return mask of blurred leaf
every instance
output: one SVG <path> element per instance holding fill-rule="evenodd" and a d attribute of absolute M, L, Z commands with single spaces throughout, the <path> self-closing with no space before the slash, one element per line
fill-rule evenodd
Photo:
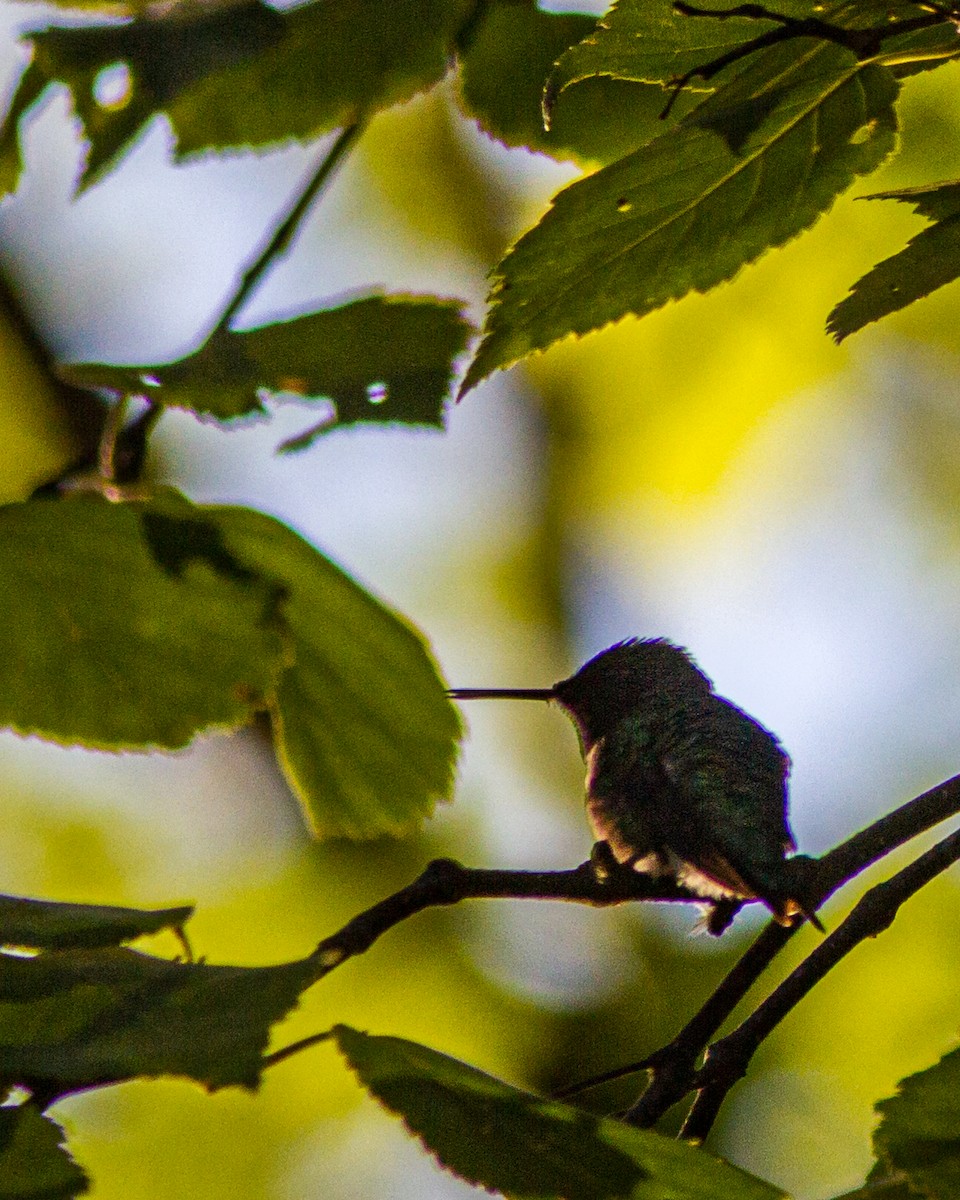
<path fill-rule="evenodd" d="M 85 1193 L 90 1185 L 87 1177 L 63 1146 L 64 1137 L 62 1127 L 30 1105 L 0 1109 L 0 1200 L 64 1200 Z"/>
<path fill-rule="evenodd" d="M 191 906 L 154 910 L 142 910 L 122 907 L 65 903 L 0 895 L 0 945 L 27 947 L 39 949 L 92 948 L 115 945 L 166 929 L 178 931 L 194 912 Z"/>
<path fill-rule="evenodd" d="M 268 967 L 244 968 L 165 960 L 122 948 L 54 951 L 29 958 L 0 953 L 0 1077 L 52 1096 L 141 1076 L 184 1075 L 212 1089 L 230 1085 L 257 1086 L 271 1025 L 285 1016 L 316 977 L 316 966 L 310 959 Z"/>
<path fill-rule="evenodd" d="M 903 308 L 960 277 L 960 182 L 948 182 L 928 186 L 873 194 L 862 199 L 892 199 L 912 204 L 916 212 L 935 222 L 911 239 L 903 250 L 876 265 L 851 288 L 851 294 L 834 307 L 828 318 L 827 328 L 838 342 L 868 324 Z"/>
<path fill-rule="evenodd" d="M 179 155 L 239 146 L 256 146 L 316 136 L 358 116 L 404 100 L 439 80 L 445 73 L 454 38 L 465 15 L 466 0 L 340 0 L 335 4 L 317 2 L 282 13 L 256 0 L 247 0 L 216 11 L 178 10 L 160 17 L 141 17 L 122 25 L 48 29 L 31 34 L 33 60 L 21 79 L 0 143 L 0 183 L 15 181 L 16 124 L 23 113 L 55 81 L 68 85 L 91 148 L 82 181 L 86 187 L 103 177 L 146 123 L 157 113 L 165 113 L 174 127 Z M 126 65 L 129 75 L 117 98 L 102 94 L 103 72 Z"/>
<path fill-rule="evenodd" d="M 62 500 L 37 500 L 0 509 L 0 724 L 22 733 L 35 733 L 62 743 L 113 749 L 154 746 L 182 747 L 202 728 L 239 726 L 267 704 L 282 664 L 284 645 L 277 609 L 282 596 L 278 585 L 249 571 L 221 550 L 200 545 L 182 551 L 180 561 L 163 567 L 156 556 L 161 527 L 144 528 L 150 511 L 88 495 Z"/>
<path fill-rule="evenodd" d="M 916 1200 L 916 1195 L 904 1178 L 898 1176 L 887 1179 L 873 1177 L 862 1187 L 836 1197 L 835 1200 Z"/>
<path fill-rule="evenodd" d="M 897 1095 L 876 1104 L 881 1120 L 873 1138 L 880 1169 L 896 1173 L 909 1184 L 911 1191 L 931 1200 L 954 1200 L 960 1193 L 960 1050 L 955 1050 L 942 1058 L 935 1066 L 908 1077 L 899 1083 Z"/>
<path fill-rule="evenodd" d="M 414 1042 L 392 1037 L 373 1037 L 339 1024 L 333 1031 L 337 1044 L 362 1083 L 385 1107 L 401 1116 L 407 1126 L 448 1169 L 472 1184 L 529 1198 L 563 1196 L 570 1200 L 595 1200 L 631 1196 L 639 1200 L 696 1200 L 772 1200 L 782 1192 L 690 1145 L 524 1092 L 459 1061 Z"/>
<path fill-rule="evenodd" d="M 744 71 L 685 117 L 676 128 L 624 159 L 561 191 L 546 216 L 514 246 L 497 269 L 484 336 L 462 386 L 461 395 L 491 373 L 572 333 L 585 333 L 629 314 L 643 315 L 693 290 L 704 291 L 732 277 L 740 267 L 807 228 L 857 176 L 876 168 L 895 145 L 897 85 L 890 73 L 833 44 L 806 40 L 779 44 L 753 56 Z"/>
<path fill-rule="evenodd" d="M 107 173 L 127 144 L 156 112 L 168 111 L 175 98 L 207 76 L 264 53 L 265 48 L 281 42 L 287 25 L 283 15 L 255 0 L 225 10 L 209 12 L 193 9 L 189 18 L 141 19 L 120 25 L 55 28 L 32 33 L 33 58 L 13 98 L 14 121 L 55 80 L 71 88 L 76 113 L 91 144 L 82 182 L 87 187 Z M 125 88 L 116 100 L 100 97 L 102 73 L 123 63 L 129 71 Z M 5 138 L 12 134 L 9 117 Z"/>
<path fill-rule="evenodd" d="M 612 161 L 663 131 L 657 119 L 665 101 L 663 89 L 598 78 L 568 96 L 558 110 L 554 110 L 549 130 L 545 128 L 542 102 L 545 83 L 557 58 L 594 29 L 596 19 L 580 14 L 554 14 L 538 9 L 533 0 L 517 3 L 512 0 L 498 0 L 485 6 L 461 58 L 460 95 L 465 112 L 477 119 L 484 130 L 508 146 L 520 146 L 561 159 Z"/>
<path fill-rule="evenodd" d="M 248 330 L 215 334 L 198 352 L 171 365 L 120 367 L 103 364 L 66 364 L 59 369 L 62 378 L 78 386 L 142 393 L 159 403 L 225 419 L 263 410 L 261 392 L 290 393 L 331 400 L 337 410 L 285 448 L 300 448 L 331 427 L 362 422 L 442 426 L 444 403 L 449 391 L 455 358 L 464 350 L 471 327 L 461 314 L 458 302 L 393 296 L 363 299 L 335 308 Z"/>
<path fill-rule="evenodd" d="M 210 507 L 199 511 L 221 530 L 228 549 L 255 569 L 283 582 L 288 593 L 284 613 L 292 638 L 294 659 L 281 678 L 273 711 L 278 757 L 316 832 L 322 836 L 372 837 L 406 831 L 451 794 L 460 721 L 424 643 L 414 630 L 289 528 L 262 514 L 244 508 Z"/>
<path fill-rule="evenodd" d="M 91 495 L 0 508 L 0 608 L 7 641 L 0 640 L 1 720 L 19 731 L 108 748 L 185 745 L 196 732 L 215 724 L 234 728 L 267 708 L 275 719 L 279 760 L 318 834 L 367 837 L 407 830 L 451 792 L 460 722 L 424 645 L 416 633 L 294 532 L 266 515 L 239 507 L 197 508 L 175 493 L 164 490 L 147 502 L 113 504 Z"/>
<path fill-rule="evenodd" d="M 18 185 L 23 166 L 20 149 L 19 134 L 20 119 L 37 101 L 46 89 L 50 81 L 35 62 L 29 65 L 21 77 L 9 108 L 6 113 L 0 132 L 0 197 L 14 191 Z"/>
<path fill-rule="evenodd" d="M 466 0 L 339 0 L 335 3 L 313 3 L 284 13 L 285 30 L 282 40 L 253 61 L 216 73 L 180 97 L 167 111 L 176 130 L 179 155 L 228 146 L 261 145 L 315 136 L 406 99 L 438 82 L 445 73 L 454 40 L 470 9 Z"/>

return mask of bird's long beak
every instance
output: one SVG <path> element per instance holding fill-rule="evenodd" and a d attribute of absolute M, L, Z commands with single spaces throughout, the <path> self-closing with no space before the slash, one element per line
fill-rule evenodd
<path fill-rule="evenodd" d="M 449 697 L 460 700 L 479 699 L 496 699 L 503 698 L 548 701 L 555 698 L 555 690 L 551 688 L 529 689 L 494 688 L 457 688 L 446 691 Z"/>

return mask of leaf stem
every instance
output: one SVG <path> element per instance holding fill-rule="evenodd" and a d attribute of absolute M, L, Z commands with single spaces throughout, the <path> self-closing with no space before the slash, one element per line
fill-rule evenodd
<path fill-rule="evenodd" d="M 302 1051 L 331 1039 L 333 1033 L 329 1030 L 307 1036 L 264 1056 L 261 1065 L 265 1068 L 273 1066 Z"/>
<path fill-rule="evenodd" d="M 102 482 L 108 485 L 114 483 L 116 476 L 116 448 L 125 420 L 130 398 L 127 393 L 118 393 L 108 408 L 99 442 L 97 456 L 97 471 Z"/>
<path fill-rule="evenodd" d="M 227 331 L 232 321 L 257 286 L 273 262 L 287 250 L 311 205 L 333 176 L 336 170 L 363 130 L 363 122 L 358 119 L 344 128 L 298 190 L 271 234 L 239 277 L 238 286 L 211 331 L 207 340 Z"/>

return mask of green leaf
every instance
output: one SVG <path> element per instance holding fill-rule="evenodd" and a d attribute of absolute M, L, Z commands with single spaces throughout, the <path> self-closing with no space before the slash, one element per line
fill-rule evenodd
<path fill-rule="evenodd" d="M 283 582 L 287 596 L 284 612 L 292 640 L 293 660 L 280 679 L 273 711 L 278 757 L 317 834 L 363 838 L 405 832 L 431 811 L 436 801 L 450 798 L 461 722 L 425 645 L 416 632 L 294 532 L 276 520 L 244 508 L 212 507 L 200 510 L 205 520 L 215 522 L 228 548 L 251 567 Z"/>
<path fill-rule="evenodd" d="M 273 714 L 280 763 L 315 829 L 323 835 L 366 837 L 406 831 L 451 794 L 460 723 L 425 645 L 413 630 L 294 532 L 273 518 L 239 507 L 198 507 L 166 490 L 148 501 L 113 504 L 94 496 L 32 502 L 0 509 L 0 629 L 1 723 L 57 740 L 111 748 L 185 745 L 195 733 L 212 725 L 235 727 L 263 709 Z M 118 931 L 131 919 L 136 933 L 138 917 L 116 915 Z"/>
<path fill-rule="evenodd" d="M 214 74 L 181 95 L 167 110 L 177 135 L 178 154 L 185 155 L 228 146 L 257 146 L 313 137 L 382 108 L 404 101 L 439 81 L 446 71 L 454 40 L 470 9 L 466 0 L 339 0 L 335 3 L 312 3 L 284 14 L 285 31 L 280 42 L 251 61 Z"/>
<path fill-rule="evenodd" d="M 885 43 L 879 61 L 888 67 L 897 78 L 905 78 L 920 72 L 937 68 L 960 56 L 956 27 L 948 20 L 943 24 L 894 38 Z"/>
<path fill-rule="evenodd" d="M 716 61 L 763 36 L 775 34 L 796 43 L 796 34 L 777 21 L 747 16 L 713 17 L 691 16 L 675 11 L 671 0 L 618 0 L 592 33 L 561 56 L 548 86 L 548 106 L 569 86 L 591 76 L 608 76 L 616 79 L 666 83 L 696 69 L 711 67 Z M 764 7 L 794 20 L 814 19 L 839 29 L 883 32 L 883 40 L 877 49 L 883 63 L 894 66 L 898 76 L 938 65 L 946 58 L 960 54 L 954 27 L 945 16 L 932 28 L 895 36 L 896 24 L 929 15 L 910 0 L 844 0 L 826 5 L 819 0 L 779 0 Z M 742 59 L 710 77 L 709 81 L 694 77 L 688 87 L 709 92 L 742 67 Z M 735 5 L 714 5 L 720 12 Z"/>
<path fill-rule="evenodd" d="M 179 1075 L 191 1078 L 211 1089 L 232 1085 L 255 1087 L 259 1080 L 271 1025 L 286 1015 L 317 976 L 317 964 L 310 959 L 268 967 L 212 966 L 202 962 L 168 961 L 123 948 L 55 951 L 28 958 L 0 953 L 0 1077 L 52 1096 L 142 1076 Z"/>
<path fill-rule="evenodd" d="M 263 410 L 261 393 L 295 394 L 304 398 L 324 398 L 335 404 L 335 414 L 325 410 L 321 422 L 286 448 L 299 448 L 334 426 L 361 423 L 399 423 L 441 427 L 455 361 L 464 349 L 471 327 L 461 314 L 459 302 L 400 296 L 376 296 L 334 308 L 249 330 L 215 334 L 199 351 L 171 365 L 119 367 L 106 364 L 70 364 L 59 367 L 59 375 L 76 386 L 143 393 L 159 403 L 225 419 Z"/>
<path fill-rule="evenodd" d="M 182 548 L 180 562 L 158 562 L 158 546 L 167 537 L 188 538 L 192 529 L 164 526 L 164 513 L 88 495 L 60 500 L 37 500 L 0 508 L 0 726 L 58 741 L 110 749 L 184 746 L 202 728 L 239 726 L 270 702 L 286 652 L 278 611 L 283 591 L 274 581 L 254 574 L 217 546 L 196 544 Z"/>
<path fill-rule="evenodd" d="M 904 1179 L 898 1176 L 884 1178 L 871 1176 L 867 1183 L 862 1187 L 835 1198 L 835 1200 L 916 1200 L 916 1195 Z"/>
<path fill-rule="evenodd" d="M 549 129 L 545 128 L 542 104 L 544 85 L 557 58 L 593 30 L 596 19 L 580 14 L 558 14 L 541 11 L 532 0 L 520 4 L 510 0 L 497 0 L 484 6 L 461 58 L 460 97 L 465 113 L 476 118 L 487 133 L 509 146 L 521 146 L 562 159 L 609 162 L 624 155 L 662 130 L 657 121 L 665 101 L 663 89 L 610 79 L 592 79 L 569 95 L 553 113 Z"/>
<path fill-rule="evenodd" d="M 894 1097 L 882 1101 L 876 1106 L 882 1120 L 874 1134 L 874 1147 L 882 1170 L 896 1173 L 909 1184 L 911 1191 L 930 1200 L 954 1200 L 960 1192 L 960 1049 L 945 1055 L 935 1066 L 902 1080 Z"/>
<path fill-rule="evenodd" d="M 862 199 L 893 199 L 912 204 L 916 212 L 935 222 L 913 237 L 902 251 L 882 261 L 854 284 L 848 297 L 835 306 L 828 318 L 827 328 L 838 342 L 868 324 L 903 308 L 956 279 L 960 274 L 960 182 L 948 182 L 929 186 L 874 194 Z"/>
<path fill-rule="evenodd" d="M 123 25 L 50 29 L 32 34 L 34 59 L 13 100 L 14 117 L 0 141 L 0 165 L 10 157 L 16 119 L 55 81 L 69 86 L 90 147 L 83 183 L 86 187 L 104 177 L 148 121 L 161 112 L 169 118 L 176 136 L 178 156 L 231 147 L 259 146 L 315 137 L 357 117 L 403 101 L 443 77 L 455 38 L 466 13 L 466 0 L 340 0 L 335 4 L 315 2 L 283 13 L 256 0 L 243 0 L 217 12 L 175 10 L 161 19 L 142 17 Z M 118 99 L 99 97 L 101 73 L 122 64 L 129 68 L 128 88 Z"/>
<path fill-rule="evenodd" d="M 442 1164 L 457 1175 L 480 1186 L 529 1198 L 562 1196 L 569 1200 L 603 1200 L 627 1196 L 640 1200 L 769 1200 L 782 1196 L 778 1190 L 690 1145 L 527 1093 L 423 1045 L 397 1038 L 371 1036 L 341 1025 L 332 1031 L 341 1051 L 366 1088 L 388 1109 L 397 1114 Z"/>
<path fill-rule="evenodd" d="M 670 0 L 618 0 L 592 33 L 560 56 L 548 85 L 546 103 L 550 108 L 566 88 L 587 78 L 599 76 L 650 84 L 667 82 L 691 70 L 705 66 L 730 51 L 778 27 L 777 22 L 737 16 L 721 19 L 692 17 L 676 12 Z M 695 80 L 694 85 L 699 91 L 712 91 L 715 85 Z M 661 109 L 667 98 L 663 90 L 658 88 Z"/>
<path fill-rule="evenodd" d="M 466 14 L 466 0 L 338 0 L 337 5 L 318 2 L 281 13 L 257 0 L 243 0 L 220 11 L 175 11 L 162 18 L 139 18 L 127 24 L 44 30 L 30 35 L 35 56 L 20 82 L 0 145 L 0 183 L 17 177 L 16 123 L 54 81 L 67 85 L 91 148 L 83 179 L 86 187 L 103 178 L 150 119 L 163 112 L 173 125 L 178 156 L 238 146 L 259 146 L 315 137 L 351 120 L 405 100 L 443 78 L 457 32 Z M 121 65 L 128 69 L 127 89 L 118 97 L 101 96 L 102 72 Z"/>
<path fill-rule="evenodd" d="M 179 932 L 194 911 L 190 905 L 153 911 L 111 906 L 65 903 L 0 895 L 0 945 L 45 949 L 92 948 L 115 945 L 166 929 Z"/>
<path fill-rule="evenodd" d="M 31 63 L 21 77 L 0 131 L 0 197 L 14 191 L 18 185 L 23 166 L 19 138 L 19 119 L 35 104 L 46 88 L 49 81 L 35 63 Z"/>
<path fill-rule="evenodd" d="M 636 152 L 561 191 L 543 220 L 516 244 L 497 269 L 484 336 L 461 389 L 461 395 L 493 372 L 572 333 L 586 333 L 629 314 L 643 315 L 693 290 L 704 291 L 726 280 L 768 248 L 781 245 L 813 223 L 857 176 L 874 169 L 895 146 L 897 83 L 885 68 L 858 61 L 850 52 L 831 43 L 805 39 L 776 45 L 752 56 L 744 70 L 685 117 L 679 126 Z"/>
<path fill-rule="evenodd" d="M 0 1108 L 0 1200 L 66 1200 L 86 1192 L 89 1186 L 88 1178 L 63 1146 L 63 1130 L 58 1124 L 30 1105 Z"/>
<path fill-rule="evenodd" d="M 176 97 L 209 75 L 228 69 L 232 64 L 258 58 L 267 48 L 282 41 L 286 27 L 286 17 L 256 0 L 249 0 L 220 11 L 206 12 L 196 9 L 189 15 L 157 20 L 142 19 L 121 25 L 54 28 L 32 34 L 33 60 L 14 97 L 13 106 L 18 117 L 50 83 L 61 82 L 71 89 L 75 110 L 91 146 L 82 181 L 86 187 L 103 177 L 142 127 L 158 112 L 169 111 Z M 98 86 L 102 72 L 126 63 L 129 73 L 127 90 L 117 101 L 100 102 Z"/>

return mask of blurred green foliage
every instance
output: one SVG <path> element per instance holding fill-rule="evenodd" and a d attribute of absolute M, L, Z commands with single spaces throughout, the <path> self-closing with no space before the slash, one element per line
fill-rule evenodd
<path fill-rule="evenodd" d="M 491 550 L 466 536 L 438 549 L 437 572 L 463 590 L 462 611 L 486 616 L 466 634 L 524 646 L 508 665 L 538 684 L 559 676 L 575 655 L 570 565 L 585 542 L 596 556 L 634 552 L 648 577 L 667 561 L 694 556 L 725 515 L 728 488 L 761 431 L 785 413 L 799 414 L 809 458 L 828 454 L 846 409 L 885 426 L 916 531 L 936 521 L 936 554 L 956 566 L 955 498 L 960 492 L 960 419 L 953 407 L 917 402 L 891 413 L 863 382 L 863 355 L 895 355 L 906 371 L 919 346 L 936 353 L 935 377 L 951 395 L 956 385 L 955 285 L 864 334 L 864 349 L 836 348 L 822 333 L 822 317 L 847 285 L 918 225 L 900 206 L 864 205 L 843 198 L 830 221 L 716 291 L 576 343 L 569 339 L 529 365 L 514 402 L 534 415 L 538 440 L 528 468 L 533 512 Z M 678 936 L 653 915 L 621 911 L 613 915 L 622 967 L 616 992 L 562 1007 L 519 994 L 480 966 L 474 917 L 460 911 L 423 914 L 313 991 L 283 1029 L 283 1043 L 339 1022 L 432 1045 L 526 1088 L 547 1089 L 644 1054 L 666 1041 L 721 977 L 744 944 L 744 921 L 717 946 Z M 911 903 L 890 931 L 846 961 L 768 1042 L 712 1138 L 713 1147 L 746 1168 L 804 1195 L 829 1194 L 856 1183 L 869 1168 L 873 1104 L 905 1074 L 928 1067 L 955 1039 L 960 952 L 943 928 L 957 903 L 956 884 L 942 879 Z M 65 1101 L 54 1110 L 103 1198 L 257 1197 L 305 1194 L 303 1182 L 337 1197 L 362 1194 L 366 1124 L 386 1139 L 387 1118 L 372 1111 L 328 1048 L 320 1047 L 273 1068 L 257 1096 L 228 1092 L 209 1097 L 184 1082 L 137 1083 Z M 477 862 L 489 852 L 479 829 L 447 823 L 401 844 L 312 846 L 291 838 L 266 870 L 255 843 L 231 860 L 213 837 L 199 849 L 187 891 L 201 905 L 192 929 L 197 951 L 216 960 L 260 965 L 303 956 L 324 935 L 413 876 L 433 853 L 458 852 Z M 183 900 L 183 866 L 162 861 L 168 814 L 98 811 L 65 767 L 50 795 L 6 793 L 0 844 L 7 867 L 4 889 L 101 903 L 160 904 Z M 361 162 L 381 188 L 377 238 L 404 240 L 424 253 L 436 233 L 468 261 L 492 267 L 507 225 L 542 202 L 537 185 L 512 184 L 511 202 L 493 213 L 484 187 L 463 187 L 465 170 L 487 179 L 478 142 L 435 95 L 379 117 L 360 149 Z M 0 496 L 18 501 L 61 470 L 75 453 L 56 386 L 12 323 L 0 338 Z M 952 66 L 913 85 L 904 109 L 906 155 L 883 170 L 882 187 L 903 189 L 931 172 L 957 172 L 960 118 Z M 559 792 L 577 787 L 578 762 L 572 740 L 518 717 L 502 718 L 506 772 Z M 630 1102 L 635 1081 L 605 1087 L 589 1102 L 607 1112 Z M 766 477 L 752 505 L 765 512 L 797 481 Z M 816 936 L 806 930 L 773 974 L 785 974 Z M 899 778 L 874 803 L 878 811 L 904 799 Z M 844 895 L 826 917 L 832 927 L 851 898 Z M 559 823 L 573 798 L 565 793 L 554 809 Z M 828 406 L 818 390 L 828 383 L 839 391 Z M 208 792 L 213 806 L 244 801 Z"/>

